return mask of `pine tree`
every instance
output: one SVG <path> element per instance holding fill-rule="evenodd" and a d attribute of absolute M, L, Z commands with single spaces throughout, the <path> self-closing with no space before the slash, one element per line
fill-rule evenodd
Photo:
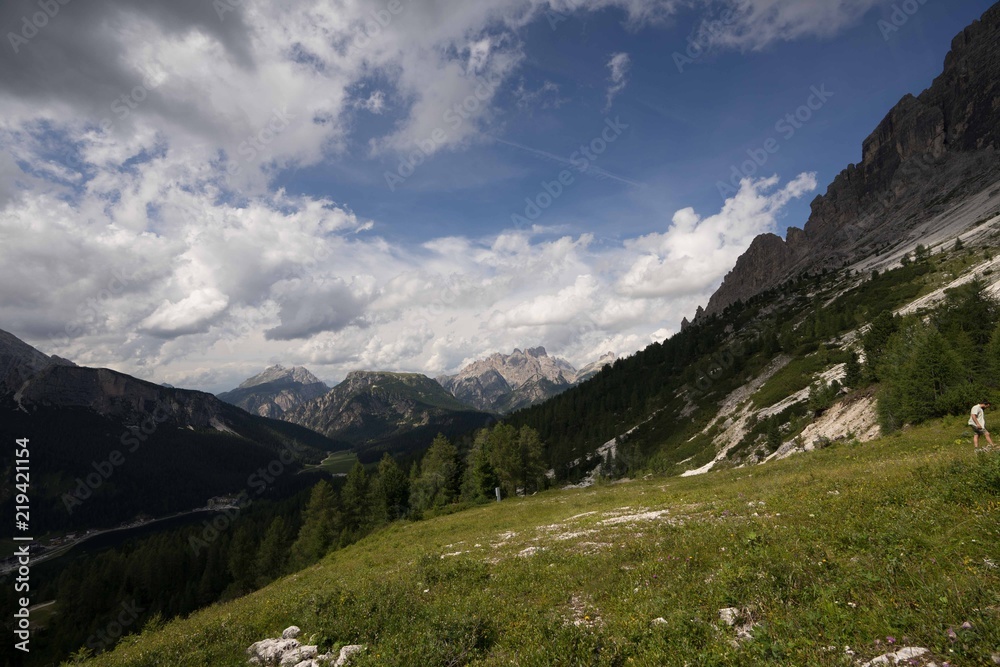
<path fill-rule="evenodd" d="M 349 473 L 345 484 L 341 491 L 341 500 L 343 527 L 352 542 L 354 536 L 364 532 L 369 523 L 369 511 L 370 507 L 369 490 L 369 479 L 363 464 L 357 461 Z"/>
<path fill-rule="evenodd" d="M 879 366 L 882 356 L 891 336 L 899 330 L 899 321 L 893 316 L 891 312 L 883 311 L 873 320 L 869 329 L 862 338 L 862 345 L 865 355 L 865 369 L 866 379 L 873 382 L 879 381 Z"/>
<path fill-rule="evenodd" d="M 395 521 L 404 517 L 408 511 L 409 491 L 409 481 L 407 476 L 398 465 L 391 455 L 385 453 L 379 464 L 377 474 L 372 484 L 372 495 L 373 517 L 375 522 L 380 524 Z"/>
<path fill-rule="evenodd" d="M 411 505 L 420 511 L 443 506 L 453 501 L 457 494 L 458 480 L 457 450 L 443 434 L 439 434 L 434 440 L 425 455 L 420 467 L 420 473 L 415 483 L 411 485 L 410 500 Z"/>
<path fill-rule="evenodd" d="M 473 445 L 468 455 L 462 490 L 462 499 L 473 502 L 479 502 L 493 498 L 494 490 L 499 484 L 499 479 L 490 461 L 491 447 L 490 429 L 482 429 L 476 434 Z"/>
<path fill-rule="evenodd" d="M 518 434 L 518 445 L 520 456 L 520 463 L 519 482 L 526 491 L 542 489 L 544 485 L 545 473 L 545 467 L 543 457 L 543 446 L 537 431 L 527 426 L 522 426 Z"/>
<path fill-rule="evenodd" d="M 303 522 L 296 539 L 291 548 L 291 569 L 299 569 L 317 561 L 325 554 L 340 530 L 336 504 L 336 495 L 330 483 L 324 480 L 314 487 L 310 495 L 310 500 L 303 514 Z"/>
<path fill-rule="evenodd" d="M 289 548 L 291 544 L 291 532 L 283 516 L 278 516 L 271 523 L 262 541 L 256 557 L 255 567 L 257 587 L 261 587 L 269 583 L 283 574 L 289 557 Z"/>
<path fill-rule="evenodd" d="M 852 352 L 850 357 L 845 365 L 845 370 L 844 385 L 849 388 L 856 389 L 862 387 L 863 377 L 863 371 L 856 352 Z"/>
<path fill-rule="evenodd" d="M 502 424 L 493 428 L 490 432 L 490 464 L 496 472 L 503 494 L 509 496 L 515 495 L 520 482 L 521 455 L 520 455 L 517 430 L 509 424 Z"/>
<path fill-rule="evenodd" d="M 236 526 L 229 553 L 229 569 L 233 582 L 232 586 L 236 595 L 242 595 L 253 590 L 256 576 L 254 558 L 257 546 L 256 542 L 249 528 L 244 522 Z"/>

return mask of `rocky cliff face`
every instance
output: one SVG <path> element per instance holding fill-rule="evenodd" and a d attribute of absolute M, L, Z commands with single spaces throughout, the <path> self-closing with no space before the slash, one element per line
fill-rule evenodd
<path fill-rule="evenodd" d="M 97 369 L 60 365 L 54 365 L 47 368 L 21 387 L 15 397 L 22 406 L 41 406 L 63 408 L 85 408 L 103 416 L 122 420 L 125 424 L 136 424 L 145 416 L 160 414 L 179 424 L 198 428 L 228 431 L 223 404 L 214 396 L 200 392 L 167 388 L 107 369 Z"/>
<path fill-rule="evenodd" d="M 415 374 L 358 371 L 350 373 L 344 381 L 325 394 L 293 409 L 284 415 L 285 420 L 304 426 L 332 438 L 363 446 L 392 438 L 397 438 L 414 431 L 430 431 L 440 427 L 443 431 L 454 415 L 479 414 L 446 391 L 436 382 L 423 375 Z"/>
<path fill-rule="evenodd" d="M 302 366 L 289 369 L 276 365 L 245 381 L 236 389 L 217 396 L 223 401 L 242 408 L 248 412 L 262 416 L 279 419 L 288 411 L 302 404 L 321 396 L 329 391 L 329 387 L 310 372 Z"/>
<path fill-rule="evenodd" d="M 438 377 L 438 382 L 458 399 L 479 409 L 499 413 L 508 413 L 548 399 L 568 389 L 576 383 L 592 377 L 608 363 L 612 363 L 616 357 L 613 353 L 609 353 L 580 371 L 564 360 L 549 356 L 543 346 L 524 350 L 517 349 L 510 355 L 496 354 L 465 367 L 457 375 Z"/>
<path fill-rule="evenodd" d="M 942 73 L 920 96 L 907 95 L 895 106 L 863 144 L 861 162 L 845 169 L 811 205 L 812 213 L 803 229 L 789 228 L 785 241 L 770 233 L 756 239 L 708 302 L 707 314 L 719 313 L 737 300 L 745 300 L 800 273 L 860 260 L 880 250 L 907 243 L 910 232 L 966 197 L 994 187 L 1000 179 L 1000 51 L 1000 5 L 996 5 L 954 39 Z"/>
<path fill-rule="evenodd" d="M 613 352 L 607 352 L 596 361 L 579 369 L 574 380 L 575 385 L 590 379 L 602 370 L 607 366 L 613 364 L 617 359 L 617 355 Z"/>

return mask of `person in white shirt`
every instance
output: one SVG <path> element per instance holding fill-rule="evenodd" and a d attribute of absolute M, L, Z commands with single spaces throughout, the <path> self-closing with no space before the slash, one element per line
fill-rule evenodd
<path fill-rule="evenodd" d="M 991 448 L 995 447 L 990 435 L 985 426 L 985 420 L 984 409 L 991 407 L 990 401 L 986 401 L 973 406 L 968 424 L 973 430 L 974 447 L 977 452 L 981 451 L 979 447 L 979 436 L 984 435 Z"/>

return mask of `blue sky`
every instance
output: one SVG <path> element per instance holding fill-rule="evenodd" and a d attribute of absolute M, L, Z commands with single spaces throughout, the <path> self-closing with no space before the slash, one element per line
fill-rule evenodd
<path fill-rule="evenodd" d="M 541 346 L 581 367 L 609 350 L 624 356 L 669 336 L 706 301 L 756 235 L 806 223 L 810 203 L 843 168 L 861 157 L 861 143 L 904 93 L 920 93 L 940 71 L 952 37 L 991 6 L 986 0 L 587 0 L 217 0 L 69 3 L 34 32 L 23 28 L 38 8 L 31 0 L 12 0 L 0 7 L 0 176 L 0 326 L 49 353 L 183 387 L 225 391 L 270 364 L 305 365 L 330 383 L 359 368 L 446 374 L 493 352 Z M 765 163 L 741 182 L 730 179 L 754 154 Z M 703 50 L 679 69 L 675 58 L 694 42 Z M 782 119 L 798 112 L 809 117 L 793 126 Z"/>
<path fill-rule="evenodd" d="M 879 20 L 891 21 L 894 5 L 876 7 L 834 37 L 781 42 L 755 52 L 714 50 L 678 68 L 673 54 L 686 52 L 700 16 L 694 11 L 682 13 L 672 25 L 627 29 L 620 9 L 607 9 L 593 15 L 558 14 L 554 28 L 544 14 L 520 33 L 527 57 L 497 106 L 496 137 L 566 158 L 601 129 L 605 117 L 619 118 L 630 126 L 624 138 L 601 156 L 597 166 L 641 185 L 635 186 L 606 178 L 582 176 L 545 214 L 543 224 L 616 238 L 657 231 L 675 210 L 689 206 L 709 214 L 723 203 L 716 182 L 730 180 L 732 167 L 748 160 L 747 150 L 759 150 L 768 137 L 780 138 L 780 148 L 756 175 L 791 175 L 814 170 L 822 189 L 847 165 L 860 159 L 861 142 L 904 94 L 921 92 L 939 74 L 952 37 L 993 3 L 985 1 L 929 2 L 886 40 Z M 524 210 L 524 198 L 538 194 L 541 182 L 555 179 L 562 167 L 511 145 L 486 140 L 466 149 L 437 156 L 394 192 L 388 190 L 383 174 L 398 167 L 398 156 L 367 157 L 363 134 L 353 145 L 350 159 L 289 172 L 278 180 L 291 190 L 350 202 L 356 214 L 381 220 L 391 236 L 408 243 L 443 234 L 494 233 L 510 225 L 510 214 Z M 807 101 L 812 87 L 825 85 L 834 96 L 789 140 L 775 130 L 775 124 Z M 628 87 L 604 113 L 608 55 L 621 52 L 631 56 Z M 538 91 L 547 81 L 560 87 L 527 109 L 519 109 L 512 94 L 520 85 Z M 787 205 L 780 226 L 802 226 L 809 216 L 809 197 Z M 388 111 L 374 126 L 390 127 L 406 110 Z"/>

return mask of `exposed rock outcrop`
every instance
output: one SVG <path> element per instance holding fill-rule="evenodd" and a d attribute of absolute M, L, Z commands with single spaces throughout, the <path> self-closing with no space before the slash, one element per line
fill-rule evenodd
<path fill-rule="evenodd" d="M 578 384 L 587 380 L 596 375 L 607 366 L 612 364 L 618 359 L 617 354 L 609 351 L 600 357 L 597 361 L 587 365 L 578 370 L 573 384 Z"/>
<path fill-rule="evenodd" d="M 255 643 L 247 649 L 248 664 L 258 667 L 347 667 L 354 655 L 365 648 L 363 645 L 350 645 L 342 647 L 336 656 L 329 652 L 320 655 L 317 645 L 303 645 L 296 638 L 302 633 L 297 626 L 291 626 L 284 631 L 281 638 L 267 639 Z"/>
<path fill-rule="evenodd" d="M 1000 49 L 1000 5 L 995 5 L 954 39 L 941 75 L 920 96 L 905 95 L 864 142 L 861 162 L 847 167 L 811 205 L 812 212 L 804 229 L 789 228 L 786 240 L 769 233 L 756 238 L 710 300 L 706 314 L 719 313 L 728 306 L 776 286 L 798 274 L 860 260 L 880 250 L 907 242 L 909 232 L 965 197 L 993 187 L 1000 179 Z"/>

